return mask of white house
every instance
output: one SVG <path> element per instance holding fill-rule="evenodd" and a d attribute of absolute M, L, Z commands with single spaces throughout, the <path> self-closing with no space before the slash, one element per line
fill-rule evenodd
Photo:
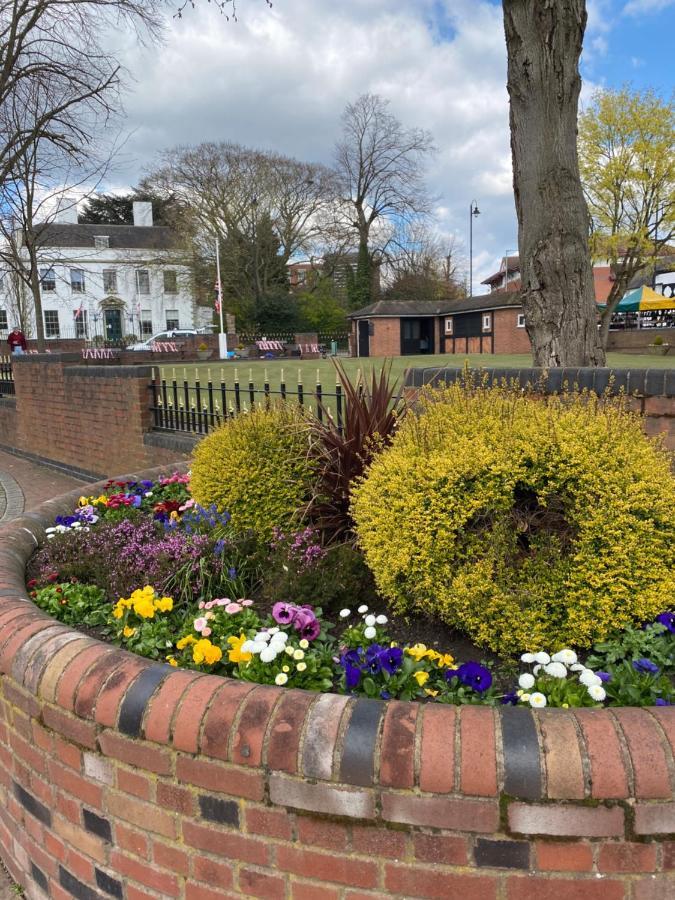
<path fill-rule="evenodd" d="M 125 336 L 143 337 L 174 328 L 191 328 L 201 324 L 193 297 L 190 274 L 177 234 L 169 227 L 153 225 L 152 203 L 133 202 L 134 225 L 94 225 L 77 223 L 75 208 L 59 215 L 59 220 L 39 226 L 39 264 L 45 332 L 47 339 L 101 337 L 114 342 Z M 5 304 L 5 316 L 0 315 L 0 329 L 7 319 Z"/>

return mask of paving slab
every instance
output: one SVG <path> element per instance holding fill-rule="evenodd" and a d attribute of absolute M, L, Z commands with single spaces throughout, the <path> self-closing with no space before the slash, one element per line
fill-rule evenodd
<path fill-rule="evenodd" d="M 83 485 L 84 482 L 71 476 L 0 450 L 0 523 L 6 522 L 46 501 Z"/>

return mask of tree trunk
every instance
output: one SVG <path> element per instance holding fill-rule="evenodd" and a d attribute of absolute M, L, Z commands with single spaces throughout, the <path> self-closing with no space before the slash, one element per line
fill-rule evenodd
<path fill-rule="evenodd" d="M 37 255 L 33 243 L 27 242 L 27 249 L 29 257 L 30 277 L 30 288 L 32 295 L 35 314 L 37 345 L 38 352 L 45 352 L 46 348 L 44 326 L 44 318 L 42 309 L 40 276 L 39 272 Z"/>
<path fill-rule="evenodd" d="M 518 218 L 523 307 L 537 367 L 604 365 L 604 353 L 599 340 L 593 278 L 588 239 L 590 221 L 580 181 L 576 143 L 578 99 L 581 84 L 578 67 L 587 15 L 585 0 L 502 0 L 508 57 L 508 84 L 515 201 Z"/>

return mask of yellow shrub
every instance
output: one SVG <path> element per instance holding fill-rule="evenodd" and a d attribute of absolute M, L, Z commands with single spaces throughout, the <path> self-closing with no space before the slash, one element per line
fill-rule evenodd
<path fill-rule="evenodd" d="M 478 644 L 504 653 L 572 646 L 587 647 L 614 628 L 650 619 L 673 603 L 675 596 L 675 489 L 667 455 L 642 434 L 639 419 L 615 405 L 584 396 L 553 398 L 546 402 L 498 388 L 471 391 L 455 386 L 426 393 L 419 416 L 407 416 L 392 446 L 375 459 L 365 479 L 353 492 L 352 512 L 363 551 L 380 590 L 399 611 L 427 612 L 468 633 Z"/>
<path fill-rule="evenodd" d="M 198 503 L 206 507 L 215 503 L 219 512 L 230 512 L 232 526 L 238 531 L 251 531 L 261 539 L 270 539 L 274 526 L 286 526 L 302 504 L 307 501 L 313 480 L 313 465 L 308 459 L 308 443 L 307 430 L 299 413 L 289 405 L 279 405 L 268 409 L 258 409 L 233 419 L 201 441 L 195 450 L 191 470 L 191 493 Z"/>

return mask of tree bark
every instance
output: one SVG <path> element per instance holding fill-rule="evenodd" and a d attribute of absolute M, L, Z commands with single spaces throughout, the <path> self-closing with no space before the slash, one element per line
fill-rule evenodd
<path fill-rule="evenodd" d="M 502 0 L 508 57 L 508 84 L 515 201 L 519 226 L 519 246 L 523 303 L 527 330 L 532 342 L 535 365 L 544 367 L 604 365 L 605 359 L 598 332 L 592 268 L 589 249 L 589 216 L 582 190 L 577 155 L 577 111 L 581 83 L 578 66 L 587 16 L 585 0 Z"/>

